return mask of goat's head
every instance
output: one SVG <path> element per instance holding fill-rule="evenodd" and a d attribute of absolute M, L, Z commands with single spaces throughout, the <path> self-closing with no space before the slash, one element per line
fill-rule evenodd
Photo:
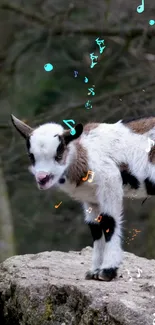
<path fill-rule="evenodd" d="M 70 130 L 66 131 L 64 129 L 61 125 L 54 123 L 50 123 L 44 124 L 34 129 L 15 117 L 16 116 L 11 115 L 11 117 L 13 124 L 20 134 L 25 138 L 29 156 L 32 164 L 29 168 L 30 172 L 34 175 L 39 189 L 48 189 L 57 183 L 71 162 L 74 152 L 74 146 L 70 143 L 76 139 L 82 134 L 83 130 L 82 124 L 78 124 L 75 128 L 76 132 L 74 136 L 70 134 Z"/>

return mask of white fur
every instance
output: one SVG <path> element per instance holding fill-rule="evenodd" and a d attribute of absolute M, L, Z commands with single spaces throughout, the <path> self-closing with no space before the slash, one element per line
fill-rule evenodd
<path fill-rule="evenodd" d="M 68 146 L 69 150 L 67 156 L 66 163 L 62 166 L 54 160 L 55 153 L 59 143 L 58 137 L 54 137 L 55 134 L 62 134 L 63 130 L 62 126 L 53 123 L 46 124 L 41 126 L 33 132 L 30 140 L 31 144 L 31 152 L 35 155 L 36 163 L 32 170 L 35 177 L 38 171 L 43 171 L 54 174 L 54 179 L 44 189 L 56 185 L 72 197 L 84 203 L 85 216 L 87 222 L 98 222 L 94 219 L 101 213 L 107 214 L 113 217 L 116 223 L 116 227 L 113 235 L 110 241 L 105 244 L 104 236 L 100 239 L 95 241 L 93 253 L 92 270 L 118 267 L 122 260 L 121 237 L 121 218 L 123 206 L 123 195 L 127 196 L 144 197 L 147 195 L 143 182 L 148 176 L 155 184 L 155 165 L 149 162 L 147 149 L 148 147 L 148 137 L 155 141 L 155 128 L 143 135 L 134 133 L 120 121 L 114 124 L 101 124 L 96 128 L 93 129 L 88 133 L 83 132 L 79 140 L 80 144 L 85 148 L 87 152 L 89 169 L 95 173 L 94 178 L 92 183 L 84 182 L 78 187 L 67 179 L 64 184 L 59 184 L 58 181 L 68 167 L 72 164 L 73 158 L 76 158 L 76 148 L 73 141 Z M 124 191 L 120 173 L 119 166 L 122 162 L 128 165 L 132 174 L 138 179 L 141 184 L 140 190 L 129 190 L 127 186 Z M 92 206 L 92 212 L 90 213 L 85 210 Z"/>
<path fill-rule="evenodd" d="M 103 262 L 103 257 L 105 246 L 105 239 L 103 234 L 101 238 L 101 239 L 94 241 L 93 248 L 92 265 L 91 270 L 93 274 L 94 272 L 100 268 Z M 84 203 L 83 207 L 84 207 L 85 218 L 86 222 L 91 222 L 95 223 L 95 219 L 97 219 L 97 215 L 98 217 L 100 212 L 99 205 L 95 204 L 88 205 L 87 203 Z M 92 208 L 92 210 L 89 210 L 89 208 Z M 98 222 L 97 220 L 96 223 Z M 90 211 L 92 212 L 89 212 Z"/>
<path fill-rule="evenodd" d="M 33 131 L 33 132 L 30 138 L 31 147 L 30 148 L 30 152 L 34 154 L 35 158 L 36 161 L 35 166 L 32 166 L 28 169 L 32 172 L 36 179 L 37 179 L 37 174 L 40 172 L 47 172 L 45 173 L 54 175 L 54 179 L 49 181 L 49 183 L 43 189 L 47 189 L 56 184 L 66 168 L 68 166 L 72 159 L 74 152 L 75 151 L 74 146 L 71 146 L 70 150 L 69 150 L 65 166 L 61 165 L 55 161 L 56 150 L 60 142 L 58 136 L 55 135 L 62 135 L 64 129 L 61 125 L 53 123 L 48 123 L 43 125 L 42 125 Z"/>

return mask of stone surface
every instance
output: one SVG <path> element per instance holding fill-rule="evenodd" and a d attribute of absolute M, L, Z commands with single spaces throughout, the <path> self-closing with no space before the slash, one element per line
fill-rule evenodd
<path fill-rule="evenodd" d="M 15 256 L 8 259 L 0 265 L 0 324 L 5 325 L 107 325 L 152 325 L 155 311 L 155 261 L 141 258 L 129 253 L 124 253 L 124 260 L 116 279 L 111 282 L 106 282 L 91 280 L 84 280 L 85 272 L 90 268 L 92 249 L 88 247 L 79 252 L 45 252 L 34 255 Z M 138 272 L 139 268 L 143 272 Z"/>

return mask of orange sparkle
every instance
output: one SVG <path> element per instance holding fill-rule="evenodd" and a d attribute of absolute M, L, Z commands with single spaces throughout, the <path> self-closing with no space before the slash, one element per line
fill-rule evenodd
<path fill-rule="evenodd" d="M 96 218 L 94 219 L 99 222 L 102 220 L 102 216 L 100 215 Z"/>

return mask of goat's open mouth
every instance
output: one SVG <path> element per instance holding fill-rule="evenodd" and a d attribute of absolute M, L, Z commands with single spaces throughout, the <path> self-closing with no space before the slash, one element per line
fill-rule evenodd
<path fill-rule="evenodd" d="M 52 181 L 54 177 L 51 173 L 50 175 L 47 175 L 42 179 L 38 181 L 37 182 L 39 189 L 47 189 L 51 187 L 52 185 Z"/>

